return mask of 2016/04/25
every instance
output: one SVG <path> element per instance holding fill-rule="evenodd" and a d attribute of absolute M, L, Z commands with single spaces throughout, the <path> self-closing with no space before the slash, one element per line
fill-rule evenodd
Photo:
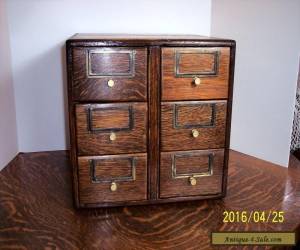
<path fill-rule="evenodd" d="M 252 222 L 257 223 L 283 223 L 284 221 L 284 211 L 224 211 L 223 214 L 223 222 L 226 223 L 240 223 L 240 222 L 244 223 L 248 223 Z"/>

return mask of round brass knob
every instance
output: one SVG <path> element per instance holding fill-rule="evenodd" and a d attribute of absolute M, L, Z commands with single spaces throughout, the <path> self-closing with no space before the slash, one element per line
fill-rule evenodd
<path fill-rule="evenodd" d="M 111 142 L 112 141 L 116 140 L 116 134 L 113 132 L 112 131 L 109 138 Z"/>
<path fill-rule="evenodd" d="M 195 77 L 193 81 L 196 86 L 197 84 L 197 86 L 201 84 L 201 79 L 199 77 Z"/>
<path fill-rule="evenodd" d="M 195 129 L 193 129 L 192 132 L 192 136 L 195 138 L 199 136 L 199 131 Z"/>
<path fill-rule="evenodd" d="M 112 182 L 110 188 L 111 191 L 113 192 L 117 190 L 117 184 L 114 182 Z"/>
<path fill-rule="evenodd" d="M 193 177 L 190 177 L 189 179 L 190 185 L 195 186 L 197 184 L 197 180 Z"/>
<path fill-rule="evenodd" d="M 110 79 L 107 83 L 107 84 L 111 89 L 115 84 L 114 80 Z"/>

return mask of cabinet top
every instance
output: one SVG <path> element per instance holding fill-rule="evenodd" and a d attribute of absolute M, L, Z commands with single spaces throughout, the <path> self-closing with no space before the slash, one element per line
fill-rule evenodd
<path fill-rule="evenodd" d="M 107 34 L 81 33 L 77 33 L 68 40 L 67 39 L 67 44 L 71 46 L 123 46 L 129 45 L 136 46 L 165 46 L 163 45 L 170 46 L 170 45 L 179 46 L 183 45 L 190 46 L 204 45 L 211 46 L 209 45 L 218 46 L 234 46 L 236 41 L 229 39 L 218 38 L 198 35 L 189 35 L 153 34 Z"/>

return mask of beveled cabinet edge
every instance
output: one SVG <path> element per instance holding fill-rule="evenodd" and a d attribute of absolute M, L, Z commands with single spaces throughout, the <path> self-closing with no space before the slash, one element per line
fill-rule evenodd
<path fill-rule="evenodd" d="M 161 47 L 165 46 L 196 47 L 200 46 L 203 47 L 230 47 L 235 46 L 235 41 L 230 39 L 217 38 L 213 37 L 208 37 L 197 35 L 162 35 L 158 36 L 144 35 L 128 35 L 127 33 L 125 38 L 123 34 L 108 34 L 90 37 L 84 36 L 78 33 L 71 37 L 67 41 L 67 46 L 76 47 L 114 47 L 118 46 L 123 47 L 132 47 L 136 46 L 145 47 L 157 46 Z"/>
<path fill-rule="evenodd" d="M 157 41 L 151 40 L 139 40 L 135 41 L 131 40 L 92 40 L 76 40 L 72 39 L 67 40 L 67 44 L 72 47 L 128 47 L 126 46 L 135 47 L 149 47 L 153 46 L 164 47 L 230 47 L 235 45 L 235 41 L 231 40 L 199 40 L 195 39 L 186 41 L 187 40 L 155 40 Z"/>
<path fill-rule="evenodd" d="M 229 77 L 228 94 L 227 107 L 226 128 L 225 142 L 224 163 L 223 171 L 222 190 L 222 197 L 226 197 L 227 188 L 228 170 L 229 156 L 230 142 L 231 128 L 232 108 L 233 95 L 234 81 L 235 58 L 236 45 L 236 41 L 233 41 L 231 46 L 230 47 L 230 54 L 229 73 Z"/>
<path fill-rule="evenodd" d="M 72 75 L 73 69 L 73 59 L 72 48 L 68 42 L 67 40 L 66 45 L 66 56 L 67 78 L 68 100 L 69 125 L 70 147 L 70 156 L 71 164 L 73 169 L 72 174 L 73 182 L 73 199 L 76 207 L 79 208 L 81 207 L 79 200 L 78 173 L 77 149 L 76 132 L 75 108 L 75 104 L 73 101 L 73 89 L 72 91 L 73 79 Z"/>
<path fill-rule="evenodd" d="M 66 41 L 67 73 L 68 98 L 70 142 L 71 146 L 70 155 L 71 162 L 73 169 L 73 177 L 74 203 L 77 208 L 89 208 L 104 207 L 138 205 L 166 203 L 207 199 L 215 199 L 224 197 L 226 193 L 228 170 L 228 164 L 230 140 L 231 117 L 233 89 L 235 53 L 236 44 L 234 40 L 222 39 L 204 40 L 206 39 L 180 40 L 134 40 L 82 40 L 71 39 Z M 149 152 L 153 152 L 155 156 L 148 157 L 147 165 L 148 173 L 148 200 L 144 201 L 116 202 L 110 202 L 82 204 L 79 200 L 77 149 L 76 134 L 75 106 L 78 102 L 73 101 L 72 88 L 72 64 L 73 60 L 72 51 L 72 47 L 105 47 L 125 47 L 129 46 L 134 47 L 144 47 L 148 49 L 148 108 L 150 107 L 148 114 L 148 146 Z M 163 199 L 159 199 L 159 168 L 160 150 L 159 141 L 160 111 L 157 105 L 160 105 L 160 88 L 161 74 L 160 70 L 161 60 L 161 48 L 170 46 L 203 47 L 230 47 L 229 81 L 226 126 L 226 135 L 222 187 L 222 193 L 212 195 L 190 196 L 186 196 Z M 154 164 L 150 172 L 150 164 Z M 154 129 L 151 136 L 151 128 Z M 157 117 L 156 121 L 153 117 Z M 155 140 L 153 135 L 157 137 Z M 152 120 L 152 125 L 149 124 Z"/>

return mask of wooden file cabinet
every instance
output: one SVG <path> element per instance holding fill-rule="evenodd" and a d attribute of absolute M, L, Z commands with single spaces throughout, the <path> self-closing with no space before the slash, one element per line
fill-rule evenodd
<path fill-rule="evenodd" d="M 99 207 L 170 202 L 225 197 L 226 187 L 234 66 L 235 44 L 233 40 L 220 39 L 197 36 L 149 36 L 139 35 L 135 36 L 115 35 L 77 34 L 67 41 L 68 90 L 71 146 L 71 160 L 73 168 L 74 196 L 77 207 Z"/>

